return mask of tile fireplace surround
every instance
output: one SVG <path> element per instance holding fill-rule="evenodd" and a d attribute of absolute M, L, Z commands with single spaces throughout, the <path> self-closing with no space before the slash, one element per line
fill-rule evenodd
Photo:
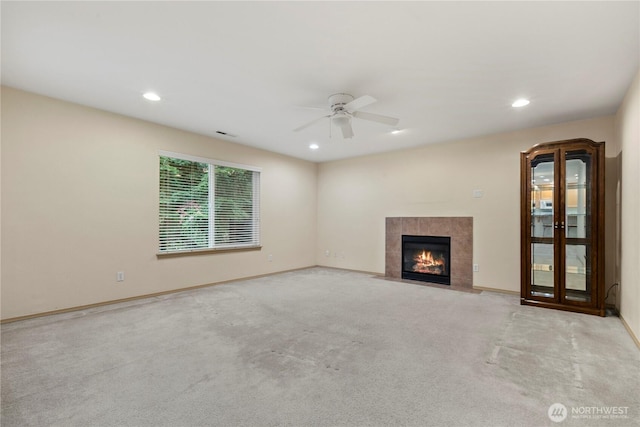
<path fill-rule="evenodd" d="M 473 283 L 473 217 L 386 217 L 385 277 L 401 279 L 402 235 L 445 236 L 451 237 L 451 286 L 463 288 L 472 289 Z"/>

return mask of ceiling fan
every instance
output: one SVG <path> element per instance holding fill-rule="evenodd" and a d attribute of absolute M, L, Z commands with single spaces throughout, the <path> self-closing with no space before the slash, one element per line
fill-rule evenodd
<path fill-rule="evenodd" d="M 340 128 L 345 139 L 352 138 L 354 134 L 351 124 L 351 119 L 355 118 L 372 121 L 392 126 L 397 126 L 399 119 L 387 116 L 360 111 L 364 107 L 376 102 L 376 99 L 368 95 L 365 95 L 355 99 L 352 95 L 344 93 L 332 94 L 328 99 L 329 103 L 330 113 L 305 124 L 293 130 L 297 132 L 315 124 L 328 117 L 330 122 Z"/>

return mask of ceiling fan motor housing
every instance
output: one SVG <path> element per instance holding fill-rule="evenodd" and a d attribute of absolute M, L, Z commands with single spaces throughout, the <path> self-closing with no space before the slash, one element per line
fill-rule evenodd
<path fill-rule="evenodd" d="M 328 98 L 330 107 L 332 111 L 336 112 L 337 111 L 343 110 L 344 105 L 354 100 L 354 96 L 344 93 L 338 93 L 332 95 Z"/>

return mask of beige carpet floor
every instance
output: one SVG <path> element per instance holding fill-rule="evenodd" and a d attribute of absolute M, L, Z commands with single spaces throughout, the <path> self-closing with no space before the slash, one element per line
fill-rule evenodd
<path fill-rule="evenodd" d="M 2 426 L 474 426 L 640 426 L 640 352 L 617 317 L 607 318 L 522 306 L 516 296 L 488 292 L 470 293 L 384 280 L 366 274 L 322 268 L 313 268 L 81 311 L 4 324 L 1 339 Z"/>

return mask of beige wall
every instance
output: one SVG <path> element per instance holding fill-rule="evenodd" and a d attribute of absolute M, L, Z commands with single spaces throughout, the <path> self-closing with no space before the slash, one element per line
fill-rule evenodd
<path fill-rule="evenodd" d="M 615 119 L 616 139 L 614 135 L 614 117 L 605 117 L 334 162 L 319 165 L 8 88 L 2 88 L 1 213 L 2 319 L 303 267 L 315 264 L 384 273 L 384 218 L 388 216 L 474 216 L 474 260 L 481 268 L 474 276 L 474 285 L 519 292 L 519 153 L 537 143 L 580 137 L 607 142 L 607 257 L 606 286 L 623 278 L 621 311 L 636 332 L 640 331 L 640 287 L 637 282 L 639 261 L 637 220 L 639 178 L 638 78 Z M 157 157 L 160 149 L 262 167 L 262 251 L 157 259 Z M 632 236 L 618 248 L 616 241 L 616 195 L 619 159 L 623 158 L 624 180 L 622 212 L 624 235 Z M 116 271 L 126 271 L 126 282 L 115 282 Z M 475 189 L 483 190 L 483 198 L 472 198 Z M 620 253 L 632 261 L 620 261 Z"/>
<path fill-rule="evenodd" d="M 404 216 L 472 216 L 474 220 L 474 263 L 479 264 L 479 272 L 474 273 L 474 286 L 478 286 L 520 292 L 520 266 L 520 163 L 519 153 L 538 143 L 581 137 L 607 142 L 607 155 L 615 157 L 615 150 L 608 146 L 613 140 L 613 116 L 594 119 L 428 146 L 420 148 L 320 164 L 318 178 L 318 264 L 379 273 L 384 273 L 384 237 L 385 217 Z M 607 246 L 615 248 L 615 210 L 607 213 Z M 607 284 L 614 281 L 614 260 L 607 256 Z M 607 169 L 607 180 L 615 179 L 615 164 Z M 472 198 L 473 190 L 483 190 L 483 198 Z"/>
<path fill-rule="evenodd" d="M 2 319 L 60 309 L 315 265 L 317 165 L 311 163 L 158 125 L 2 87 L 2 250 Z M 158 223 L 158 153 L 160 149 L 261 167 L 262 250 L 258 251 L 157 259 Z M 125 282 L 116 283 L 116 271 L 125 271 Z"/>
<path fill-rule="evenodd" d="M 640 339 L 640 204 L 640 70 L 625 97 L 625 99 L 616 116 L 615 127 L 616 135 L 619 145 L 621 162 L 620 179 L 620 234 L 621 238 L 619 247 L 620 259 L 620 314 L 633 332 L 637 339 Z"/>

